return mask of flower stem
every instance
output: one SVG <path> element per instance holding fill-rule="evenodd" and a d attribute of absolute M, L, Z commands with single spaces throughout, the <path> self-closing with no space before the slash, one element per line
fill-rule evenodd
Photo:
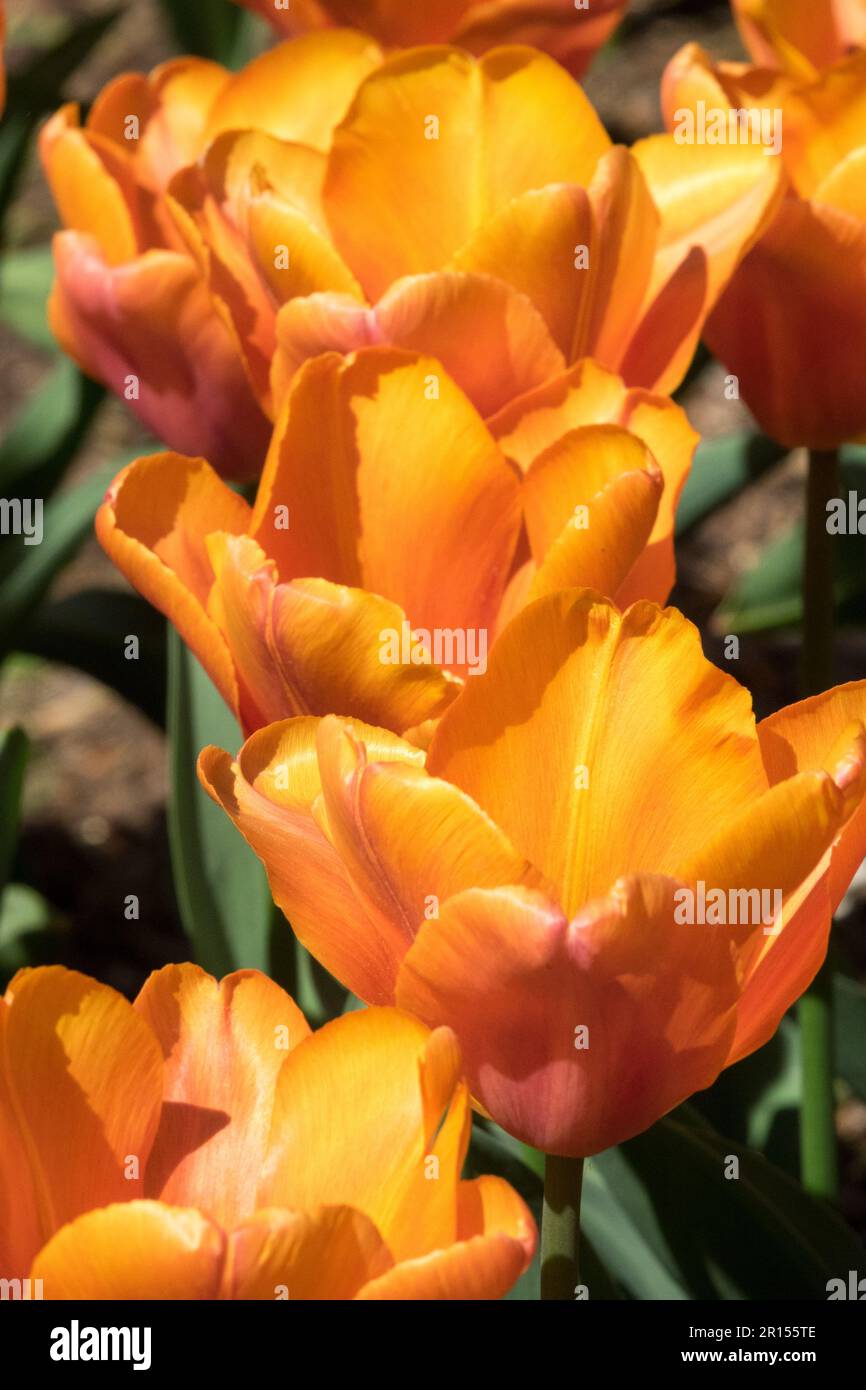
<path fill-rule="evenodd" d="M 800 1002 L 799 1011 L 802 1061 L 801 1140 L 801 1177 L 805 1189 L 832 1199 L 838 1194 L 838 1174 L 833 1095 L 834 1077 L 832 994 L 832 972 L 827 961 Z M 803 587 L 803 637 L 801 659 L 801 687 L 804 698 L 819 693 L 832 685 L 835 606 L 833 538 L 827 530 L 827 502 L 838 495 L 838 453 L 813 451 L 809 456 L 806 509 L 806 530 Z"/>
<path fill-rule="evenodd" d="M 583 1168 L 583 1159 L 546 1155 L 541 1241 L 541 1300 L 574 1300 L 576 1287 L 579 1283 L 580 1208 Z"/>

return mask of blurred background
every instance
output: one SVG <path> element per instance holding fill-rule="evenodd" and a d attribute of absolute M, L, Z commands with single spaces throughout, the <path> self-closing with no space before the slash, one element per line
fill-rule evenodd
<path fill-rule="evenodd" d="M 179 52 L 195 51 L 237 67 L 272 41 L 264 25 L 226 0 L 7 0 L 7 60 L 11 88 L 0 143 L 0 494 L 8 496 L 27 478 L 28 495 L 43 495 L 57 518 L 42 545 L 23 551 L 13 539 L 0 539 L 0 724 L 21 726 L 29 743 L 7 738 L 0 756 L 6 791 L 0 846 L 0 988 L 19 964 L 60 960 L 134 994 L 152 968 L 190 955 L 173 887 L 166 821 L 169 772 L 165 731 L 165 638 L 161 619 L 134 596 L 92 539 L 92 512 L 107 481 L 126 460 L 153 447 L 121 403 L 81 377 L 59 354 L 45 323 L 45 302 L 51 281 L 50 240 L 57 222 L 35 153 L 34 135 L 44 116 L 68 99 L 88 104 L 107 80 L 125 70 L 146 71 Z M 799 531 L 805 462 L 761 440 L 744 406 L 724 398 L 724 370 L 702 350 L 678 398 L 704 439 L 680 521 L 679 583 L 671 600 L 701 627 L 707 654 L 723 665 L 723 637 L 737 633 L 741 652 L 728 668 L 751 689 L 759 716 L 797 698 Z M 717 57 L 743 57 L 725 0 L 633 0 L 627 21 L 597 59 L 584 84 L 614 139 L 627 143 L 660 129 L 658 90 L 663 67 L 680 45 L 696 38 Z M 853 1228 L 866 1232 L 866 884 L 857 880 L 843 907 L 834 937 L 840 1077 L 836 1109 L 843 1178 L 842 1211 Z M 697 1105 L 725 1134 L 763 1150 L 784 1172 L 796 1173 L 797 1028 L 793 1020 L 769 1048 L 728 1074 Z M 866 677 L 866 537 L 840 540 L 838 681 Z M 141 636 L 142 660 L 126 663 L 118 656 L 117 630 Z M 844 455 L 852 479 L 866 466 L 866 451 Z M 139 920 L 123 916 L 129 894 L 139 898 Z"/>

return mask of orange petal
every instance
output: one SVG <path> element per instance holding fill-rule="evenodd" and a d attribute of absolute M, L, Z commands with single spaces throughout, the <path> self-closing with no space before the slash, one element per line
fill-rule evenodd
<path fill-rule="evenodd" d="M 323 1201 L 351 1206 L 369 1216 L 398 1262 L 453 1243 L 457 1232 L 457 1182 L 469 1138 L 470 1119 L 465 1086 L 460 1081 L 460 1055 L 452 1035 L 446 1030 L 432 1034 L 418 1021 L 395 1010 L 375 1008 L 348 1014 L 327 1025 L 287 1057 L 278 1080 L 269 1154 L 259 1187 L 259 1203 L 311 1210 Z"/>
<path fill-rule="evenodd" d="M 856 12 L 857 1 L 815 5 L 814 0 L 732 0 L 732 6 L 738 29 L 755 62 L 768 67 L 782 67 L 801 79 L 811 77 L 815 70 L 828 65 L 843 55 L 846 35 L 840 23 L 845 12 L 853 19 Z M 861 36 L 866 39 L 866 13 L 860 7 Z"/>
<path fill-rule="evenodd" d="M 370 918 L 379 922 L 383 934 L 390 932 L 398 959 L 406 952 L 423 920 L 435 917 L 441 901 L 467 887 L 539 880 L 528 864 L 517 855 L 500 830 L 462 792 L 448 783 L 428 777 L 421 767 L 407 762 L 375 762 L 349 728 L 331 717 L 322 722 L 317 739 L 327 833 L 342 859 Z"/>
<path fill-rule="evenodd" d="M 674 582 L 673 545 L 655 547 L 654 570 L 642 564 L 639 579 L 635 569 L 645 555 L 648 542 L 656 520 L 663 486 L 661 475 L 654 465 L 649 469 L 625 472 L 610 482 L 585 505 L 585 527 L 568 522 L 545 554 L 532 581 L 527 601 L 577 585 L 585 585 L 612 597 L 619 606 L 638 597 L 664 602 Z"/>
<path fill-rule="evenodd" d="M 225 475 L 241 479 L 258 474 L 267 444 L 268 423 L 255 401 L 238 354 L 193 263 L 184 255 L 169 251 L 151 251 L 123 266 L 110 267 L 92 238 L 69 232 L 57 235 L 53 245 L 58 277 L 48 309 L 52 329 L 63 347 L 83 369 L 123 397 L 150 431 L 181 452 L 202 453 Z"/>
<path fill-rule="evenodd" d="M 471 1182 L 462 1182 L 459 1187 L 458 1242 L 446 1249 L 403 1262 L 366 1285 L 357 1296 L 363 1300 L 492 1300 L 504 1297 L 531 1260 L 536 1242 L 535 1224 L 521 1198 L 501 1178 L 486 1176 Z"/>
<path fill-rule="evenodd" d="M 609 142 L 582 90 L 550 59 L 529 49 L 503 47 L 476 62 L 458 49 L 433 48 L 393 57 L 361 85 L 349 114 L 335 133 L 324 196 L 336 244 L 371 298 L 378 298 L 398 276 L 441 269 L 479 227 L 516 195 L 555 182 L 585 184 Z M 544 130 L 543 140 L 529 134 Z"/>
<path fill-rule="evenodd" d="M 447 1020 L 459 1037 L 472 1093 L 508 1132 L 549 1153 L 589 1155 L 638 1133 L 696 1090 L 710 1084 L 724 1065 L 733 1032 L 737 983 L 726 929 L 679 925 L 674 918 L 676 883 L 660 877 L 620 879 L 608 897 L 586 906 L 571 924 L 545 897 L 515 888 L 466 892 L 444 903 L 439 922 L 426 924 L 400 969 L 397 999 L 426 1020 Z"/>
<path fill-rule="evenodd" d="M 249 738 L 235 764 L 228 754 L 214 748 L 205 749 L 199 760 L 199 777 L 207 791 L 226 811 L 265 866 L 274 899 L 289 919 L 297 936 L 326 968 L 360 997 L 376 1003 L 390 1001 L 398 956 L 391 932 L 382 933 L 377 924 L 368 921 L 341 860 L 314 817 L 311 808 L 321 793 L 316 747 L 317 719 L 306 717 L 272 725 Z M 390 757 L 422 763 L 423 754 L 385 732 L 358 725 L 378 761 Z"/>
<path fill-rule="evenodd" d="M 832 207 L 788 198 L 769 231 L 742 264 L 707 325 L 706 340 L 730 372 L 739 376 L 741 393 L 766 433 L 788 447 L 834 448 L 866 431 L 866 406 L 859 363 L 866 346 L 866 226 L 857 219 Z M 802 343 L 809 342 L 808 354 L 802 352 Z"/>
<path fill-rule="evenodd" d="M 94 238 L 107 265 L 119 266 L 133 259 L 139 251 L 140 241 L 134 178 L 129 155 L 99 135 L 89 135 L 79 129 L 77 107 L 67 104 L 48 121 L 40 135 L 40 156 L 63 226 Z"/>
<path fill-rule="evenodd" d="M 325 1205 L 310 1213 L 290 1213 L 277 1209 L 257 1212 L 229 1235 L 229 1252 L 221 1297 L 248 1300 L 344 1300 L 353 1298 L 368 1281 L 378 1277 L 393 1265 L 393 1259 L 374 1225 L 366 1215 L 348 1206 Z"/>
<path fill-rule="evenodd" d="M 173 623 L 204 666 L 233 712 L 239 713 L 238 686 L 230 651 L 220 630 L 205 610 L 214 577 L 206 546 L 210 531 L 242 532 L 250 516 L 247 504 L 221 481 L 203 459 L 186 459 L 169 453 L 138 460 L 115 479 L 96 517 L 96 533 L 105 551 L 131 583 Z"/>
<path fill-rule="evenodd" d="M 378 65 L 382 52 L 366 35 L 343 29 L 319 34 L 311 34 L 269 50 L 234 75 L 211 110 L 206 133 L 208 140 L 227 130 L 261 129 L 280 138 L 327 150 L 333 130 L 348 109 L 359 83 Z"/>
<path fill-rule="evenodd" d="M 496 44 L 506 42 L 525 44 L 544 50 L 575 77 L 581 77 L 599 48 L 606 42 L 626 12 L 626 4 L 618 0 L 594 0 L 590 8 L 575 11 L 573 0 L 534 0 L 516 5 L 510 0 L 484 0 L 469 6 L 464 20 L 455 36 L 455 41 L 472 52 L 479 53 Z"/>
<path fill-rule="evenodd" d="M 629 872 L 675 873 L 683 859 L 701 843 L 706 824 L 723 823 L 767 787 L 748 693 L 703 658 L 698 633 L 677 611 L 639 602 L 622 615 L 590 592 L 571 590 L 539 600 L 519 615 L 496 641 L 487 673 L 471 683 L 445 713 L 430 747 L 428 769 L 460 786 L 497 822 L 517 849 L 555 885 L 567 913 L 607 890 L 616 877 Z"/>
<path fill-rule="evenodd" d="M 159 1119 L 163 1080 L 162 1053 L 148 1028 L 119 993 L 76 972 L 57 966 L 20 971 L 13 979 L 0 1006 L 0 1134 L 6 1178 L 0 1188 L 0 1269 L 11 1277 L 25 1277 L 36 1250 L 63 1225 L 91 1207 L 142 1195 L 142 1179 Z"/>
<path fill-rule="evenodd" d="M 851 774 L 851 765 L 840 764 L 838 739 L 855 721 L 866 722 L 866 682 L 852 682 L 783 709 L 757 725 L 764 762 L 772 785 L 803 771 L 824 770 L 833 775 L 838 785 L 845 785 Z M 866 852 L 866 807 L 861 803 L 844 826 L 834 846 L 829 877 L 829 888 L 831 911 L 838 906 Z"/>
<path fill-rule="evenodd" d="M 32 1276 L 43 1280 L 45 1298 L 55 1300 L 202 1300 L 218 1298 L 225 1251 L 225 1236 L 200 1213 L 149 1201 L 133 1201 L 90 1211 L 63 1227 L 35 1257 Z"/>
<path fill-rule="evenodd" d="M 254 1209 L 256 1186 L 268 1136 L 277 1074 L 288 1052 L 311 1032 L 294 1002 L 278 985 L 256 971 L 239 971 L 218 982 L 194 965 L 168 966 L 150 976 L 134 1004 L 158 1040 L 166 1060 L 164 1100 L 159 1130 L 149 1159 L 145 1185 L 146 1194 L 173 1204 L 195 1207 L 222 1225 L 232 1225 Z"/>
<path fill-rule="evenodd" d="M 264 470 L 253 517 L 252 534 L 276 563 L 282 580 L 312 575 L 370 590 L 400 605 L 413 625 L 429 629 L 485 629 L 493 623 L 519 529 L 519 485 L 475 410 L 435 360 L 373 347 L 343 361 L 333 353 L 308 364 L 298 376 L 287 399 Z M 290 527 L 274 533 L 273 508 L 281 503 L 290 507 Z"/>

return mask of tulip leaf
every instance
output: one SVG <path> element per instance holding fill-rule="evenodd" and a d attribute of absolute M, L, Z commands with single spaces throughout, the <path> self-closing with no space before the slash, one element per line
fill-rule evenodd
<path fill-rule="evenodd" d="M 862 1100 L 866 1100 L 866 1050 L 863 1045 L 866 1034 L 866 990 L 860 982 L 840 973 L 834 975 L 834 1020 L 837 1070 L 839 1075 L 850 1085 Z"/>
<path fill-rule="evenodd" d="M 57 353 L 57 345 L 48 324 L 46 308 L 54 277 L 53 257 L 50 247 L 39 246 L 15 251 L 5 255 L 0 263 L 0 321 L 36 346 Z"/>
<path fill-rule="evenodd" d="M 61 359 L 42 386 L 37 389 L 20 412 L 0 444 L 0 494 L 5 498 L 29 496 L 46 498 L 51 493 L 84 440 L 105 395 L 104 389 L 88 379 L 69 360 Z"/>
<path fill-rule="evenodd" d="M 238 5 L 227 0 L 195 0 L 194 5 L 188 0 L 160 0 L 160 4 L 170 24 L 179 45 L 183 51 L 228 65 L 233 61 L 246 16 Z"/>
<path fill-rule="evenodd" d="M 5 887 L 12 864 L 18 835 L 24 776 L 29 754 L 29 741 L 24 730 L 17 725 L 0 731 L 0 893 Z"/>
<path fill-rule="evenodd" d="M 36 542 L 36 532 L 29 536 L 17 535 L 4 546 L 2 577 L 0 581 L 0 652 L 14 648 L 18 629 L 30 616 L 57 575 L 91 533 L 95 512 L 116 469 L 102 470 L 52 498 L 42 510 L 42 536 L 37 543 L 28 544 L 28 538 Z"/>
<path fill-rule="evenodd" d="M 756 566 L 735 582 L 720 606 L 718 621 L 725 631 L 747 633 L 785 627 L 800 623 L 802 616 L 802 573 L 804 542 L 803 521 L 765 548 Z M 851 533 L 836 535 L 835 594 L 841 622 L 862 620 L 863 599 L 866 594 L 866 519 L 863 515 L 864 535 L 854 528 Z M 850 492 L 866 500 L 866 452 L 861 448 L 846 448 L 841 455 L 839 496 L 846 504 Z"/>
<path fill-rule="evenodd" d="M 166 679 L 165 620 L 153 607 L 137 595 L 120 590 L 91 589 L 42 605 L 28 623 L 20 626 L 16 634 L 16 651 L 71 665 L 109 686 L 159 725 L 164 724 Z M 124 640 L 131 635 L 138 637 L 139 655 L 137 660 L 127 659 Z"/>
<path fill-rule="evenodd" d="M 692 468 L 682 493 L 676 515 L 676 535 L 681 537 L 781 461 L 788 451 L 765 436 L 745 433 L 702 442 L 697 448 Z"/>
<path fill-rule="evenodd" d="M 862 1243 L 827 1204 L 803 1190 L 797 1181 L 758 1154 L 717 1134 L 692 1108 L 685 1105 L 640 1136 L 587 1162 L 583 1219 L 605 1265 L 635 1298 L 750 1299 L 825 1299 L 827 1282 L 863 1262 Z M 738 1176 L 725 1176 L 733 1172 L 732 1159 L 738 1159 Z"/>
<path fill-rule="evenodd" d="M 0 896 L 0 990 L 4 990 L 12 976 L 20 969 L 41 964 L 49 964 L 57 955 L 60 920 L 48 902 L 34 889 L 25 884 L 8 883 Z"/>
<path fill-rule="evenodd" d="M 243 966 L 268 971 L 273 910 L 264 870 L 227 815 L 211 801 L 198 782 L 195 765 L 200 750 L 212 743 L 236 753 L 243 741 L 239 727 L 210 680 L 173 628 L 169 628 L 167 722 L 170 750 L 171 787 L 168 817 L 172 869 L 180 916 L 199 964 L 219 977 Z"/>

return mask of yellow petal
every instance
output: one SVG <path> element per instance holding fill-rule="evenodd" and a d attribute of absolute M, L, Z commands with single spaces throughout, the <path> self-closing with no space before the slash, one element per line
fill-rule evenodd
<path fill-rule="evenodd" d="M 141 1196 L 143 1175 L 159 1119 L 163 1080 L 162 1054 L 149 1029 L 119 993 L 80 974 L 57 966 L 20 971 L 13 979 L 0 1006 L 0 1127 L 6 1176 L 0 1188 L 0 1268 L 14 1277 L 25 1277 L 36 1250 L 61 1226 L 91 1207 Z"/>
<path fill-rule="evenodd" d="M 344 1015 L 323 1028 L 287 1057 L 278 1080 L 269 1154 L 259 1188 L 259 1203 L 311 1210 L 323 1201 L 355 1207 L 372 1220 L 398 1262 L 452 1243 L 457 1233 L 457 1182 L 468 1142 L 470 1121 L 465 1087 L 460 1081 L 460 1055 L 448 1033 L 438 1037 L 414 1019 L 395 1010 L 374 1008 Z"/>
<path fill-rule="evenodd" d="M 460 786 L 495 820 L 512 842 L 557 887 L 566 913 L 605 891 L 618 876 L 635 872 L 674 873 L 686 855 L 700 844 L 707 824 L 723 823 L 767 787 L 748 693 L 703 659 L 698 632 L 675 610 L 638 602 L 623 616 L 590 592 L 571 590 L 539 600 L 519 615 L 496 641 L 487 674 L 472 682 L 446 712 L 430 747 L 428 769 Z"/>
<path fill-rule="evenodd" d="M 361 1212 L 348 1206 L 324 1205 L 309 1213 L 290 1213 L 277 1209 L 258 1212 L 232 1231 L 228 1243 L 230 1254 L 220 1297 L 247 1300 L 343 1300 L 353 1298 L 368 1281 L 378 1277 L 393 1265 L 392 1257 L 373 1223 Z"/>
<path fill-rule="evenodd" d="M 207 139 L 212 139 L 223 131 L 257 128 L 280 138 L 327 150 L 333 130 L 351 103 L 359 83 L 380 63 L 381 51 L 366 35 L 345 30 L 309 34 L 265 52 L 235 75 L 215 103 L 208 122 Z"/>
<path fill-rule="evenodd" d="M 477 62 L 458 49 L 429 48 L 393 57 L 361 85 L 349 114 L 335 134 L 324 196 L 335 241 L 371 299 L 379 298 L 396 277 L 443 268 L 473 233 L 514 196 L 553 182 L 585 184 L 609 143 L 595 113 L 579 87 L 552 60 L 527 48 L 501 48 Z"/>

